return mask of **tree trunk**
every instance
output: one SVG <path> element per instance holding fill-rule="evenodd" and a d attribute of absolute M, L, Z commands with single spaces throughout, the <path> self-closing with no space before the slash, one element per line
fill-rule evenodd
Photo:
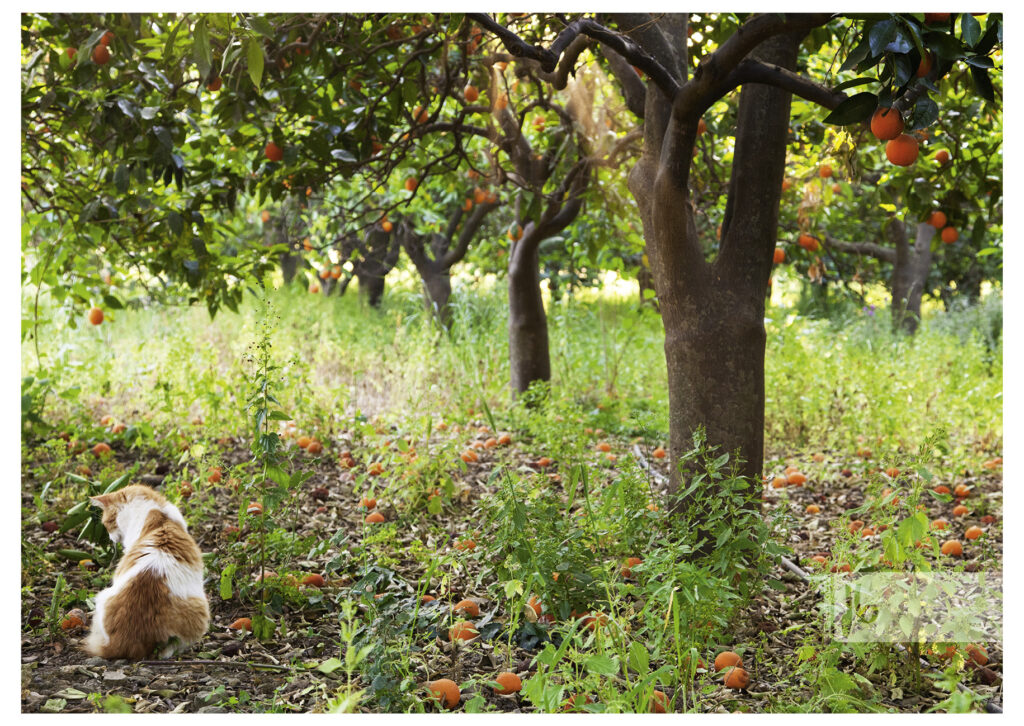
<path fill-rule="evenodd" d="M 280 265 L 284 282 L 288 286 L 295 278 L 301 260 L 300 256 L 289 253 L 285 253 L 280 256 Z"/>
<path fill-rule="evenodd" d="M 385 287 L 385 277 L 368 271 L 357 275 L 359 284 L 359 293 L 368 303 L 372 307 L 379 308 L 380 306 Z"/>
<path fill-rule="evenodd" d="M 450 272 L 448 268 L 431 272 L 426 272 L 418 268 L 423 282 L 426 295 L 425 301 L 427 307 L 445 330 L 449 329 L 452 322 L 452 313 L 450 303 L 452 289 L 451 284 Z"/>
<path fill-rule="evenodd" d="M 550 381 L 550 361 L 547 322 L 540 285 L 538 244 L 528 244 L 525 238 L 520 240 L 510 256 L 508 281 L 511 388 L 517 394 L 525 392 L 533 381 Z"/>
<path fill-rule="evenodd" d="M 916 333 L 920 320 L 921 300 L 930 270 L 932 259 L 931 242 L 936 230 L 932 225 L 925 223 L 917 223 L 915 241 L 912 246 L 908 242 L 905 223 L 897 219 L 892 219 L 886 228 L 886 233 L 896 249 L 896 260 L 893 268 L 892 287 L 892 323 L 895 330 L 901 329 L 909 335 Z"/>

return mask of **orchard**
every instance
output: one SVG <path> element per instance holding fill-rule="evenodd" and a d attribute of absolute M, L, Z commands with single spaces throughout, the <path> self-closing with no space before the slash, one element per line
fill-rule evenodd
<path fill-rule="evenodd" d="M 1002 712 L 1002 590 L 918 594 L 918 572 L 955 584 L 1002 575 L 1002 16 L 996 13 L 798 14 L 416 13 L 28 13 L 21 15 L 21 559 L 22 710 L 26 712 L 644 713 L 767 712 Z M 205 637 L 174 658 L 112 662 L 82 651 L 98 602 L 124 555 L 92 499 L 132 484 L 151 486 L 179 510 L 202 553 L 211 620 Z M 876 616 L 867 623 L 825 610 L 833 586 L 853 586 Z M 838 625 L 870 629 L 868 639 L 838 637 Z M 947 606 L 945 619 L 921 612 L 921 603 Z"/>

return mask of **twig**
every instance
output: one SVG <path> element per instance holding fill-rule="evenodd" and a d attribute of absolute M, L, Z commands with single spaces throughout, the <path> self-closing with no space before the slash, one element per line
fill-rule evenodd
<path fill-rule="evenodd" d="M 280 671 L 294 671 L 294 667 L 277 665 L 266 663 L 254 663 L 246 661 L 193 660 L 146 660 L 138 661 L 138 665 L 155 666 L 212 666 L 235 667 L 262 668 Z"/>

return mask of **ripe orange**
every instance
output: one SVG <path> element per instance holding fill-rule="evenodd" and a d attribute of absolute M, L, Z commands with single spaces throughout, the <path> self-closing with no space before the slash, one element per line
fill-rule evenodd
<path fill-rule="evenodd" d="M 927 223 L 929 224 L 937 229 L 940 229 L 946 226 L 947 218 L 943 211 L 935 210 L 928 216 Z"/>
<path fill-rule="evenodd" d="M 94 48 L 91 57 L 94 63 L 98 65 L 104 65 L 108 63 L 111 56 L 109 48 L 106 45 L 98 44 Z"/>
<path fill-rule="evenodd" d="M 924 13 L 925 24 L 932 24 L 947 21 L 952 13 Z"/>
<path fill-rule="evenodd" d="M 831 166 L 827 165 L 822 165 L 819 170 L 819 176 L 822 178 L 828 178 L 832 177 L 833 173 Z"/>
<path fill-rule="evenodd" d="M 994 515 L 986 515 L 981 518 L 982 524 L 992 524 L 996 521 Z"/>
<path fill-rule="evenodd" d="M 96 444 L 91 450 L 94 456 L 98 457 L 111 451 L 111 447 L 107 444 L 103 442 Z"/>
<path fill-rule="evenodd" d="M 774 477 L 771 483 L 772 488 L 778 489 L 787 486 L 788 481 L 787 477 L 779 476 Z"/>
<path fill-rule="evenodd" d="M 940 518 L 932 521 L 930 527 L 934 530 L 940 530 L 947 529 L 949 525 L 948 521 Z"/>
<path fill-rule="evenodd" d="M 958 484 L 954 490 L 954 495 L 959 498 L 964 498 L 970 495 L 971 491 L 971 488 L 964 484 Z"/>
<path fill-rule="evenodd" d="M 382 230 L 387 233 L 391 232 L 393 228 L 393 224 L 389 221 L 385 219 L 381 223 Z"/>
<path fill-rule="evenodd" d="M 698 136 L 702 135 L 707 132 L 707 127 L 706 123 L 702 117 L 698 122 L 697 128 L 697 132 Z"/>
<path fill-rule="evenodd" d="M 264 153 L 266 158 L 270 161 L 275 162 L 279 162 L 283 160 L 283 151 L 277 144 L 270 140 L 265 147 Z"/>
<path fill-rule="evenodd" d="M 313 573 L 303 578 L 302 583 L 304 585 L 320 588 L 325 585 L 325 581 L 321 574 Z"/>
<path fill-rule="evenodd" d="M 668 698 L 666 694 L 659 690 L 654 690 L 649 705 L 649 712 L 654 713 L 666 713 L 666 708 L 668 704 Z"/>
<path fill-rule="evenodd" d="M 263 505 L 259 502 L 251 501 L 247 508 L 247 513 L 251 515 L 259 515 L 263 513 Z"/>
<path fill-rule="evenodd" d="M 584 615 L 581 619 L 582 626 L 588 628 L 593 631 L 595 631 L 601 626 L 607 624 L 608 620 L 607 616 L 602 613 L 598 613 L 595 615 Z"/>
<path fill-rule="evenodd" d="M 820 242 L 813 236 L 805 234 L 801 234 L 798 239 L 798 242 L 801 247 L 810 252 L 817 252 L 820 248 Z"/>
<path fill-rule="evenodd" d="M 730 667 L 742 665 L 742 658 L 736 653 L 732 651 L 723 651 L 716 656 L 714 663 L 714 667 L 715 671 L 722 671 Z"/>
<path fill-rule="evenodd" d="M 944 227 L 941 232 L 941 238 L 944 243 L 949 244 L 955 243 L 958 239 L 959 235 L 957 230 L 951 226 Z"/>
<path fill-rule="evenodd" d="M 543 468 L 550 466 L 554 461 L 550 458 L 545 456 L 540 458 L 536 463 L 538 467 Z"/>
<path fill-rule="evenodd" d="M 666 450 L 663 447 L 659 446 L 651 453 L 654 458 L 661 459 L 665 458 L 667 454 Z"/>
<path fill-rule="evenodd" d="M 377 501 L 375 498 L 367 497 L 363 497 L 360 501 L 360 505 L 368 509 L 372 509 L 376 507 Z"/>
<path fill-rule="evenodd" d="M 494 689 L 495 693 L 501 695 L 507 695 L 518 692 L 522 689 L 522 682 L 518 675 L 514 673 L 506 671 L 499 674 L 494 680 L 501 686 Z"/>
<path fill-rule="evenodd" d="M 497 98 L 494 103 L 494 111 L 500 111 L 506 108 L 508 104 L 508 98 L 506 93 L 501 93 Z"/>
<path fill-rule="evenodd" d="M 941 545 L 941 553 L 944 555 L 958 557 L 963 554 L 962 545 L 958 540 L 948 540 Z"/>
<path fill-rule="evenodd" d="M 467 212 L 471 210 L 473 206 L 473 200 L 470 198 L 466 198 L 464 203 L 462 207 L 463 211 Z"/>
<path fill-rule="evenodd" d="M 969 644 L 966 649 L 967 654 L 977 665 L 982 666 L 986 665 L 988 661 L 987 651 L 983 647 L 973 644 Z"/>
<path fill-rule="evenodd" d="M 773 264 L 780 264 L 784 262 L 785 258 L 785 253 L 784 249 L 780 247 L 775 247 L 773 255 Z"/>
<path fill-rule="evenodd" d="M 465 599 L 458 602 L 452 609 L 454 613 L 461 613 L 469 617 L 478 617 L 480 614 L 480 610 L 478 604 L 471 600 Z"/>
<path fill-rule="evenodd" d="M 953 516 L 958 517 L 967 515 L 969 512 L 968 508 L 964 505 L 956 505 L 952 511 Z"/>
<path fill-rule="evenodd" d="M 934 158 L 940 165 L 944 165 L 949 162 L 950 158 L 950 153 L 946 150 L 940 150 L 934 154 Z"/>
<path fill-rule="evenodd" d="M 977 539 L 982 536 L 984 532 L 980 527 L 976 526 L 972 526 L 965 531 L 965 537 L 969 540 L 973 540 Z"/>
<path fill-rule="evenodd" d="M 461 696 L 460 690 L 455 682 L 447 678 L 443 678 L 429 683 L 428 687 L 431 693 L 431 697 L 441 706 L 450 709 L 454 709 L 459 703 Z"/>
<path fill-rule="evenodd" d="M 469 641 L 477 637 L 479 633 L 476 629 L 473 624 L 467 621 L 460 621 L 452 626 L 449 630 L 449 640 L 453 642 L 458 640 L 463 641 Z"/>
<path fill-rule="evenodd" d="M 414 192 L 418 186 L 418 180 L 414 177 L 409 177 L 404 181 L 404 186 L 407 191 Z"/>
<path fill-rule="evenodd" d="M 507 231 L 507 236 L 509 240 L 514 242 L 519 240 L 522 236 L 523 230 L 521 226 L 517 224 L 514 230 L 510 228 L 508 232 Z"/>
<path fill-rule="evenodd" d="M 104 314 L 101 308 L 95 307 L 90 309 L 87 316 L 89 322 L 94 325 L 100 325 L 104 319 Z"/>
<path fill-rule="evenodd" d="M 214 467 L 208 477 L 208 481 L 212 483 L 219 483 L 222 478 L 222 473 L 219 467 Z"/>
<path fill-rule="evenodd" d="M 851 533 L 855 533 L 863 528 L 865 524 L 863 520 L 856 519 L 850 522 L 848 528 Z"/>
<path fill-rule="evenodd" d="M 216 76 L 206 86 L 209 91 L 214 92 L 219 91 L 222 86 L 222 80 L 220 76 Z"/>
<path fill-rule="evenodd" d="M 61 629 L 67 631 L 75 630 L 84 625 L 82 618 L 77 615 L 70 614 L 64 619 L 63 619 L 60 625 Z"/>
<path fill-rule="evenodd" d="M 429 119 L 429 115 L 426 109 L 418 105 L 413 111 L 413 117 L 416 123 L 420 124 L 424 123 Z"/>
<path fill-rule="evenodd" d="M 542 607 L 543 607 L 541 601 L 535 596 L 531 596 L 527 603 L 527 607 L 528 605 L 533 610 L 538 617 L 541 615 Z"/>
<path fill-rule="evenodd" d="M 804 484 L 807 479 L 805 475 L 799 472 L 792 472 L 787 478 L 787 484 L 794 486 L 800 486 Z"/>
<path fill-rule="evenodd" d="M 471 85 L 467 85 L 464 90 L 464 98 L 467 103 L 473 103 L 478 99 L 479 95 L 479 91 L 475 86 Z"/>
<path fill-rule="evenodd" d="M 306 449 L 310 445 L 311 441 L 310 437 L 304 436 L 300 436 L 296 441 L 296 445 L 300 448 Z"/>
<path fill-rule="evenodd" d="M 871 132 L 879 141 L 890 141 L 904 132 L 904 123 L 901 115 L 898 110 L 888 107 L 879 107 L 875 112 L 871 119 L 870 126 Z"/>
<path fill-rule="evenodd" d="M 819 506 L 815 504 L 812 504 L 807 506 L 806 510 L 805 510 L 807 514 L 818 514 L 821 510 Z"/>
<path fill-rule="evenodd" d="M 511 435 L 507 433 L 503 433 L 498 437 L 497 442 L 500 445 L 507 445 L 511 444 L 512 440 Z"/>
<path fill-rule="evenodd" d="M 811 561 L 815 562 L 823 566 L 827 563 L 827 558 L 822 555 L 817 555 L 810 557 Z"/>
<path fill-rule="evenodd" d="M 108 46 L 116 38 L 113 32 L 108 29 L 98 41 L 101 45 Z"/>
<path fill-rule="evenodd" d="M 268 223 L 271 219 L 271 213 L 267 210 L 263 210 L 261 213 L 261 221 L 264 223 Z"/>
<path fill-rule="evenodd" d="M 306 448 L 307 452 L 314 455 L 322 453 L 323 447 L 321 442 L 316 439 L 311 439 L 309 444 Z"/>
<path fill-rule="evenodd" d="M 638 557 L 628 557 L 625 564 L 621 567 L 621 575 L 626 578 L 632 577 L 632 572 L 631 568 L 642 563 L 642 559 Z"/>
<path fill-rule="evenodd" d="M 474 539 L 468 538 L 457 541 L 453 545 L 455 549 L 466 551 L 474 551 L 477 545 Z"/>
<path fill-rule="evenodd" d="M 574 694 L 568 698 L 563 707 L 563 711 L 572 711 L 581 710 L 581 706 L 593 703 L 591 696 L 587 695 Z M 575 705 L 579 698 L 581 701 L 580 706 Z"/>
<path fill-rule="evenodd" d="M 906 134 L 902 134 L 886 143 L 886 157 L 892 164 L 900 166 L 909 166 L 915 162 L 919 153 L 919 144 L 915 137 Z"/>
<path fill-rule="evenodd" d="M 916 78 L 921 78 L 927 76 L 931 71 L 933 63 L 933 55 L 930 51 L 926 51 L 920 62 L 915 74 Z"/>
<path fill-rule="evenodd" d="M 70 47 L 65 50 L 66 54 L 69 59 L 73 59 L 77 53 L 77 49 L 75 48 L 70 48 Z"/>
<path fill-rule="evenodd" d="M 596 445 L 596 450 L 603 452 L 609 452 L 611 449 L 611 445 L 607 442 L 601 442 Z"/>
<path fill-rule="evenodd" d="M 227 627 L 230 629 L 252 631 L 252 623 L 250 618 L 246 617 L 242 617 L 237 619 Z"/>
<path fill-rule="evenodd" d="M 951 491 L 948 486 L 944 485 L 939 485 L 935 487 L 934 486 L 933 491 L 938 494 L 951 494 Z"/>
<path fill-rule="evenodd" d="M 783 179 L 781 187 L 783 192 L 784 192 L 791 188 L 792 184 L 789 179 Z"/>
<path fill-rule="evenodd" d="M 726 687 L 737 690 L 741 690 L 746 689 L 749 684 L 750 680 L 748 672 L 743 668 L 738 666 L 729 669 L 724 675 L 723 682 Z"/>
<path fill-rule="evenodd" d="M 433 595 L 425 594 L 420 597 L 420 602 L 424 604 L 430 602 L 437 600 Z"/>
<path fill-rule="evenodd" d="M 386 520 L 382 514 L 378 512 L 373 512 L 367 516 L 365 520 L 366 523 L 384 523 Z"/>

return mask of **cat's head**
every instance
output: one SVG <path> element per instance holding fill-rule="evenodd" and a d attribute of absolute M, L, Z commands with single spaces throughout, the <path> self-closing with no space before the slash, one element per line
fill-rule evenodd
<path fill-rule="evenodd" d="M 114 492 L 97 496 L 91 498 L 91 503 L 103 509 L 102 522 L 113 542 L 124 542 L 126 532 L 131 536 L 137 536 L 148 513 L 153 509 L 160 509 L 170 517 L 184 526 L 184 521 L 179 511 L 165 497 L 148 486 L 140 485 L 130 485 Z"/>

